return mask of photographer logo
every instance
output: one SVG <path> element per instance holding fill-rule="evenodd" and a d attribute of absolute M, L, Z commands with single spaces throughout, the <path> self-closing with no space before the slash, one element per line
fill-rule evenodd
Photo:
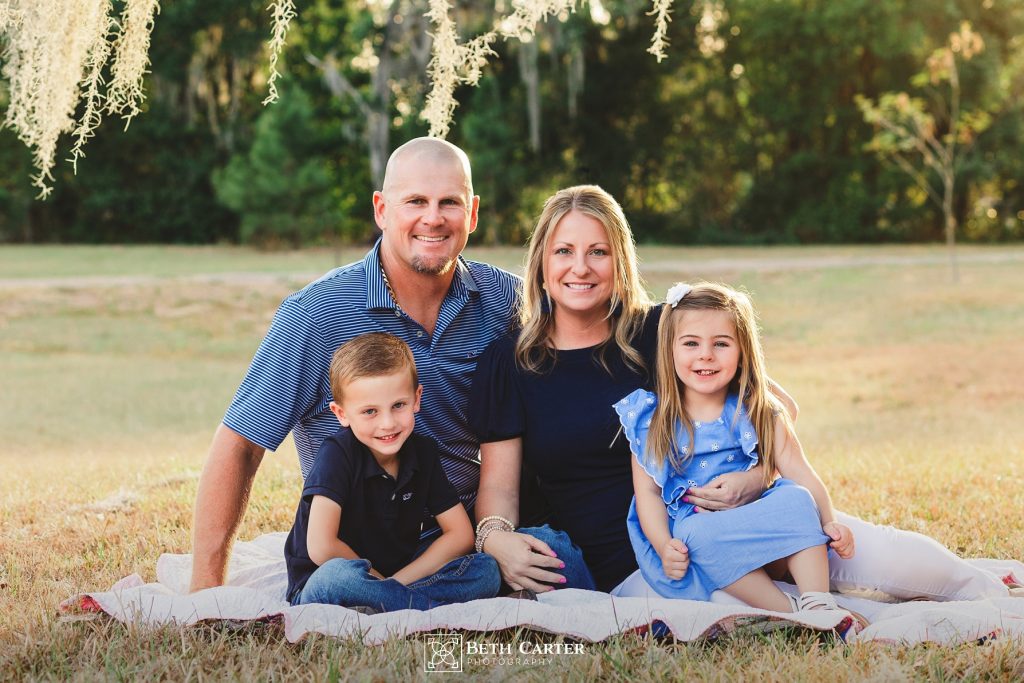
<path fill-rule="evenodd" d="M 463 672 L 463 645 L 462 634 L 428 634 L 424 642 L 424 669 L 426 673 L 439 672 Z"/>

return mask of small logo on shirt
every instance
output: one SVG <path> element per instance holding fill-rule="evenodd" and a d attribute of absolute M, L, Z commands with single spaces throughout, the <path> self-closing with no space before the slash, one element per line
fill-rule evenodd
<path fill-rule="evenodd" d="M 404 502 L 409 500 L 412 498 L 413 494 L 412 492 L 408 492 L 404 494 L 403 493 L 402 500 Z"/>

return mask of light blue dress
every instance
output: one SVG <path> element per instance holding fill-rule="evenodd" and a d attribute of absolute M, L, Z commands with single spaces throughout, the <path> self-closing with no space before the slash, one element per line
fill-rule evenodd
<path fill-rule="evenodd" d="M 681 472 L 676 472 L 668 461 L 658 468 L 645 457 L 646 440 L 658 398 L 652 393 L 641 389 L 630 394 L 614 405 L 622 424 L 632 452 L 642 467 L 661 488 L 669 519 L 669 530 L 673 538 L 681 539 L 689 551 L 690 567 L 682 579 L 673 581 L 665 576 L 659 555 L 643 533 L 637 514 L 635 496 L 626 519 L 629 536 L 643 577 L 660 596 L 683 599 L 708 600 L 712 592 L 729 585 L 755 569 L 809 547 L 825 544 L 831 539 L 822 531 L 816 505 L 809 491 L 787 479 L 780 479 L 756 501 L 734 509 L 709 513 L 695 513 L 692 505 L 681 501 L 688 487 L 705 485 L 723 473 L 749 470 L 758 463 L 757 435 L 742 405 L 737 415 L 737 397 L 729 394 L 721 416 L 713 422 L 695 422 L 693 453 Z M 679 425 L 678 441 L 685 457 L 689 440 L 684 427 Z"/>

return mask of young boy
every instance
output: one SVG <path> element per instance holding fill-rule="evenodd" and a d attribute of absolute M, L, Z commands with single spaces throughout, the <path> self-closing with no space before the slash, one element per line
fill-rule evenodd
<path fill-rule="evenodd" d="M 333 399 L 329 406 L 343 428 L 323 441 L 305 484 L 292 529 L 285 546 L 289 582 L 287 596 L 291 604 L 324 603 L 375 611 L 415 609 L 496 596 L 501 581 L 497 563 L 485 553 L 470 554 L 475 537 L 468 515 L 442 469 L 434 441 L 413 433 L 422 391 L 411 351 L 404 342 L 389 333 L 370 333 L 347 342 L 336 351 L 329 370 Z M 432 514 L 443 533 L 419 553 L 421 528 Z"/>

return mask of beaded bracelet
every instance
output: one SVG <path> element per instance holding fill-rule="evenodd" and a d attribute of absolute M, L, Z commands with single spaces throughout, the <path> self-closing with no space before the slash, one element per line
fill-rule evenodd
<path fill-rule="evenodd" d="M 495 531 L 509 531 L 508 529 L 504 529 L 500 524 L 491 523 L 484 527 L 482 531 L 477 536 L 474 545 L 475 551 L 479 553 L 483 552 L 483 546 L 489 535 Z"/>
<path fill-rule="evenodd" d="M 515 530 L 515 525 L 508 519 L 498 515 L 490 515 L 479 520 L 476 526 L 476 533 L 478 536 L 486 523 L 490 523 L 499 522 L 506 530 L 511 532 Z"/>

